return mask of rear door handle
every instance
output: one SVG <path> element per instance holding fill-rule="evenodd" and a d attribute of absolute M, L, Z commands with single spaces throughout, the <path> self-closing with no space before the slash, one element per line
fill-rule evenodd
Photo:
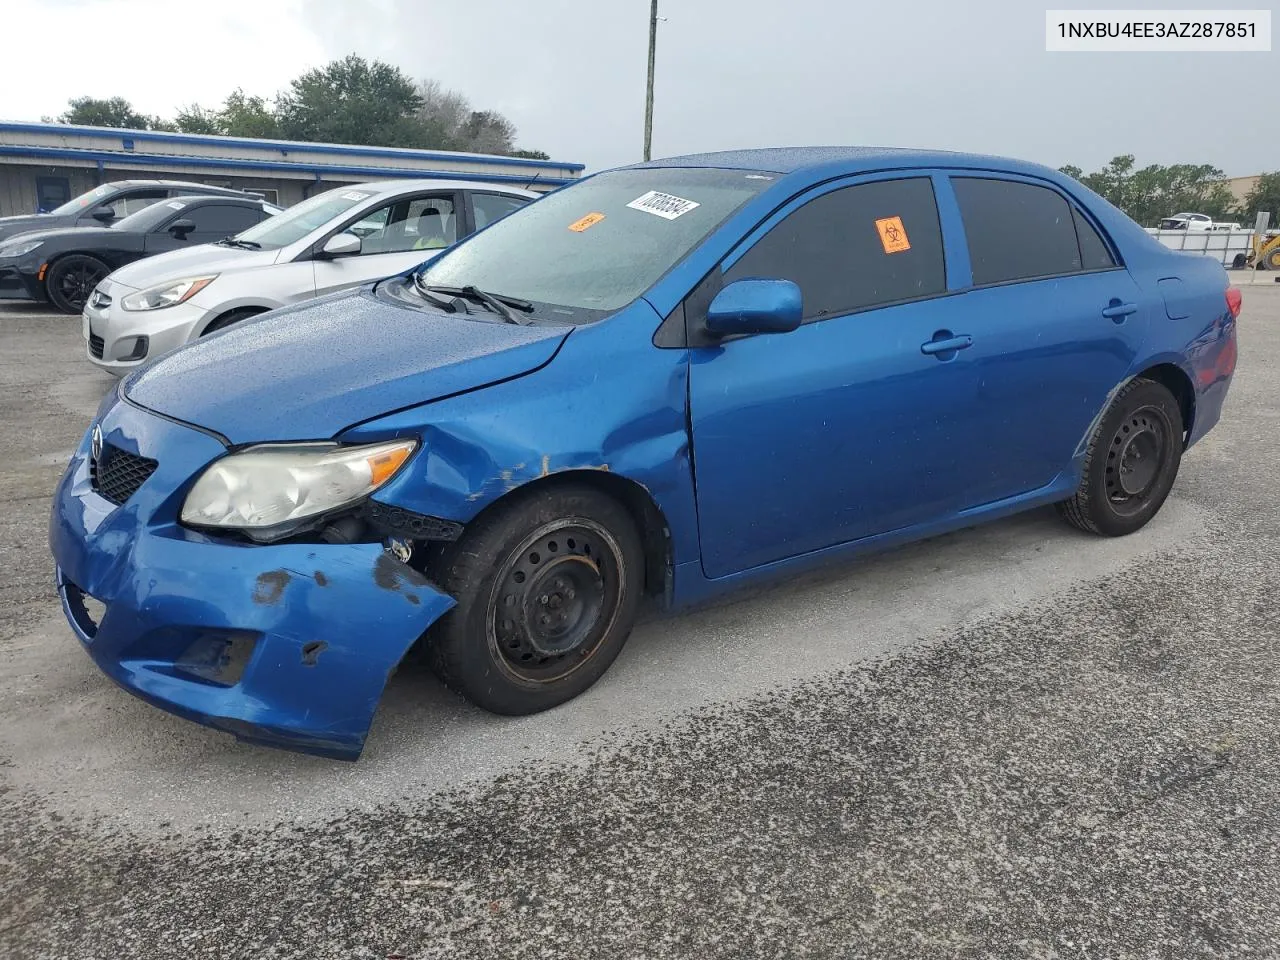
<path fill-rule="evenodd" d="M 936 339 L 923 343 L 920 348 L 922 353 L 930 355 L 952 352 L 970 347 L 974 338 L 970 335 L 957 335 L 942 339 Z"/>
<path fill-rule="evenodd" d="M 1139 306 L 1135 303 L 1125 303 L 1121 302 L 1117 299 L 1113 299 L 1107 307 L 1102 310 L 1102 315 L 1107 318 L 1111 319 L 1118 323 L 1123 322 L 1124 318 L 1137 312 Z"/>

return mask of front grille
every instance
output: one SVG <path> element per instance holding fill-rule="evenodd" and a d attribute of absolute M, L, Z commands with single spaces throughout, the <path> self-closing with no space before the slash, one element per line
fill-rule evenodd
<path fill-rule="evenodd" d="M 118 505 L 125 503 L 152 474 L 158 466 L 157 461 L 131 453 L 107 443 L 98 459 L 90 461 L 90 478 L 93 489 L 106 499 Z"/>
<path fill-rule="evenodd" d="M 90 352 L 93 357 L 101 359 L 104 353 L 104 338 L 90 332 L 89 341 L 89 348 Z"/>

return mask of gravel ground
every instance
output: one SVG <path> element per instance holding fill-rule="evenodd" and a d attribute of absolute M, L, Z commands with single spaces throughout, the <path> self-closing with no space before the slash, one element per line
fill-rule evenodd
<path fill-rule="evenodd" d="M 1222 425 L 1188 455 L 1172 499 L 1150 529 L 1119 542 L 1080 537 L 1042 513 L 931 542 L 692 615 L 647 625 L 597 692 L 539 718 L 499 722 L 462 706 L 421 676 L 404 679 L 379 717 L 369 759 L 349 767 L 248 748 L 140 705 L 99 678 L 58 626 L 41 541 L 49 488 L 105 382 L 85 373 L 69 323 L 18 310 L 0 313 L 0 421 L 11 455 L 0 468 L 0 558 L 10 575 L 0 587 L 0 956 L 20 958 L 841 957 L 1280 957 L 1280 807 L 1278 746 L 1280 471 L 1280 287 L 1246 289 L 1240 367 Z"/>

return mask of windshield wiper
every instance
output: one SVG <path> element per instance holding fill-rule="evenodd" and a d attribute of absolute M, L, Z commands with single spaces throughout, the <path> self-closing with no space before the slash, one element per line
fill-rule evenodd
<path fill-rule="evenodd" d="M 241 240 L 233 236 L 229 236 L 217 241 L 217 244 L 246 249 L 261 250 L 261 245 L 255 241 Z"/>
<path fill-rule="evenodd" d="M 464 301 L 453 296 L 447 298 L 439 296 L 434 291 L 440 288 L 432 288 L 424 282 L 420 274 L 415 273 L 413 277 L 416 290 L 426 301 L 438 308 L 450 313 L 458 312 L 460 308 L 464 313 L 470 313 Z"/>
<path fill-rule="evenodd" d="M 527 313 L 534 311 L 534 305 L 528 301 L 504 295 L 490 293 L 480 289 L 473 285 L 461 286 L 463 287 L 435 286 L 428 287 L 432 292 L 464 297 L 483 303 L 509 323 L 526 326 L 530 321 L 519 317 L 513 312 L 511 307 Z"/>

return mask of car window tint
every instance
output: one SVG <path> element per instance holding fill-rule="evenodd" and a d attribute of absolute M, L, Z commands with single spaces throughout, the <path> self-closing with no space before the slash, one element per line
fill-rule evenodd
<path fill-rule="evenodd" d="M 263 215 L 261 208 L 227 204 L 206 204 L 183 211 L 183 215 L 195 223 L 194 232 L 215 234 L 219 237 L 233 236 L 261 220 Z"/>
<path fill-rule="evenodd" d="M 380 209 L 349 228 L 362 238 L 361 255 L 403 252 L 414 250 L 439 250 L 451 245 L 456 239 L 456 222 L 453 199 L 446 196 L 431 196 L 400 200 Z"/>
<path fill-rule="evenodd" d="M 477 193 L 472 195 L 472 203 L 476 229 L 478 230 L 516 210 L 528 203 L 528 199 L 506 195 Z"/>
<path fill-rule="evenodd" d="M 866 183 L 835 190 L 807 202 L 778 223 L 725 272 L 725 282 L 748 277 L 780 278 L 795 281 L 802 290 L 805 319 L 815 319 L 868 307 L 943 293 L 946 285 L 941 230 L 931 181 L 924 177 Z"/>
<path fill-rule="evenodd" d="M 965 226 L 974 284 L 979 285 L 1067 274 L 1081 270 L 1081 260 L 1071 208 L 1063 196 L 1050 189 L 1015 181 L 973 178 L 953 178 L 952 182 Z"/>
<path fill-rule="evenodd" d="M 1115 262 L 1109 249 L 1098 232 L 1079 210 L 1073 207 L 1072 212 L 1081 253 L 1081 263 L 1084 270 L 1108 269 L 1115 266 Z"/>

